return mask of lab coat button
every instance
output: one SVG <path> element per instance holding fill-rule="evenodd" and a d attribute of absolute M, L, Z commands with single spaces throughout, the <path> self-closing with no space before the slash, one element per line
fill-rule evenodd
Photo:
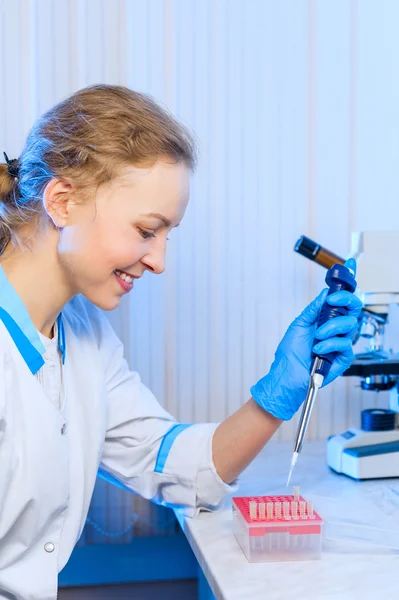
<path fill-rule="evenodd" d="M 63 436 L 66 432 L 66 424 L 64 423 L 61 428 L 61 433 Z"/>
<path fill-rule="evenodd" d="M 51 542 L 47 542 L 44 546 L 45 551 L 49 553 L 53 552 L 55 548 L 55 545 Z"/>

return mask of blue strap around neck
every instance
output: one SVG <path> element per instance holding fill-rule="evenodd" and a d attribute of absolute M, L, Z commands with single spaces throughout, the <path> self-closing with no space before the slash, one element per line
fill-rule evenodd
<path fill-rule="evenodd" d="M 62 364 L 66 363 L 65 362 L 66 348 L 65 333 L 62 316 L 61 312 L 57 319 L 58 337 L 58 346 L 60 353 L 61 351 L 62 359 Z"/>

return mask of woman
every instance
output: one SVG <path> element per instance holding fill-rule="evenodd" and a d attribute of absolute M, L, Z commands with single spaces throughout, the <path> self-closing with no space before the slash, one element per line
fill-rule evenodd
<path fill-rule="evenodd" d="M 278 349 L 270 372 L 251 389 L 252 398 L 222 424 L 179 425 L 160 405 L 123 360 L 123 348 L 100 309 L 113 310 L 146 270 L 156 274 L 163 273 L 167 233 L 181 222 L 189 199 L 189 176 L 196 162 L 192 139 L 182 126 L 149 98 L 121 87 L 101 85 L 83 89 L 50 110 L 34 125 L 19 159 L 0 164 L 0 589 L 3 597 L 24 600 L 46 600 L 57 596 L 57 574 L 64 567 L 82 531 L 99 467 L 134 492 L 163 504 L 183 506 L 194 517 L 200 508 L 216 508 L 241 472 L 268 441 L 284 419 L 290 419 L 302 404 L 308 382 L 313 338 L 317 334 L 319 354 L 337 352 L 327 383 L 342 373 L 352 363 L 352 340 L 361 303 L 351 294 L 342 291 L 328 298 L 330 305 L 348 306 L 349 316 L 336 318 L 316 331 L 315 322 L 326 294 L 322 293 L 290 327 Z"/>

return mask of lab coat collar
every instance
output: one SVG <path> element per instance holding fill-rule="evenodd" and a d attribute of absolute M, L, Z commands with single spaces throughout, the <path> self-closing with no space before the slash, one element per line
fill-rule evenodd
<path fill-rule="evenodd" d="M 42 356 L 45 352 L 45 348 L 25 306 L 21 299 L 7 278 L 3 269 L 0 264 L 0 317 L 22 356 L 33 374 L 34 374 L 44 365 L 44 360 Z M 62 362 L 65 363 L 65 355 L 66 349 L 64 328 L 61 314 L 57 317 L 58 337 L 58 346 L 62 356 Z"/>

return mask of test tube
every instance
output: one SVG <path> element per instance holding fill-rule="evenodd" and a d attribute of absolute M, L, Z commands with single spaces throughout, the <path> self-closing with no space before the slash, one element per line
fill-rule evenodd
<path fill-rule="evenodd" d="M 284 501 L 283 504 L 283 515 L 285 520 L 289 520 L 291 519 L 290 510 L 290 505 L 288 501 Z"/>
<path fill-rule="evenodd" d="M 251 520 L 255 520 L 257 517 L 257 505 L 256 501 L 250 501 L 249 504 L 249 508 L 250 516 Z"/>
<path fill-rule="evenodd" d="M 275 502 L 275 511 L 276 519 L 281 519 L 282 515 L 282 503 L 280 502 Z"/>
<path fill-rule="evenodd" d="M 289 533 L 288 532 L 282 535 L 284 535 L 284 547 L 286 550 L 289 549 L 290 545 L 290 537 L 291 537 Z"/>
<path fill-rule="evenodd" d="M 273 502 L 267 502 L 266 506 L 267 514 L 267 519 L 273 519 Z"/>
<path fill-rule="evenodd" d="M 266 550 L 269 550 L 269 552 L 272 548 L 272 533 L 269 533 L 265 536 L 267 541 L 267 546 Z"/>
<path fill-rule="evenodd" d="M 300 514 L 300 518 L 302 519 L 306 519 L 306 501 L 300 501 L 299 504 Z"/>
<path fill-rule="evenodd" d="M 259 517 L 262 521 L 263 520 L 266 518 L 266 512 L 265 508 L 266 506 L 265 502 L 261 501 L 259 504 Z"/>
<path fill-rule="evenodd" d="M 335 263 L 344 264 L 345 260 L 324 247 L 305 236 L 301 236 L 301 238 L 296 242 L 294 250 L 307 258 L 328 269 L 332 267 Z"/>
<path fill-rule="evenodd" d="M 294 486 L 294 501 L 299 502 L 300 494 L 300 486 Z"/>
<path fill-rule="evenodd" d="M 298 519 L 298 502 L 296 501 L 292 501 L 291 504 L 291 514 L 293 519 Z"/>
<path fill-rule="evenodd" d="M 310 519 L 313 519 L 314 517 L 314 512 L 313 505 L 312 501 L 308 501 L 307 504 L 307 514 Z"/>

